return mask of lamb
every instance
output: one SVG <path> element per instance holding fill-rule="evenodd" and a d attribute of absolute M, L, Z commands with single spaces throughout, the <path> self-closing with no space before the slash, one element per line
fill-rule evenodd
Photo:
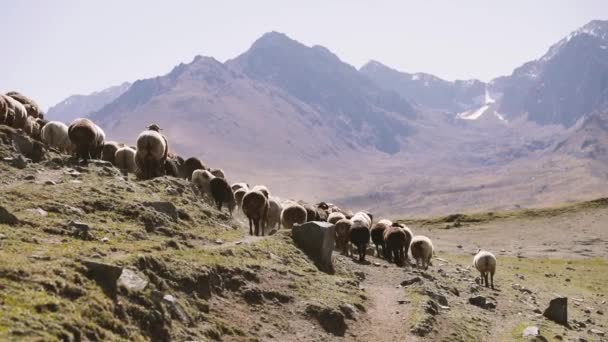
<path fill-rule="evenodd" d="M 349 250 L 348 246 L 350 237 L 349 233 L 351 227 L 351 223 L 350 219 L 342 218 L 335 223 L 336 245 L 337 250 L 341 250 L 343 255 L 349 255 Z"/>
<path fill-rule="evenodd" d="M 114 159 L 116 167 L 121 170 L 125 170 L 128 173 L 136 173 L 136 166 L 135 157 L 136 151 L 130 147 L 126 146 L 120 148 L 116 151 Z"/>
<path fill-rule="evenodd" d="M 307 222 L 307 213 L 306 209 L 297 203 L 293 202 L 288 202 L 290 203 L 285 204 L 281 213 L 281 222 L 282 226 L 288 229 L 292 229 L 294 224 L 301 224 Z"/>
<path fill-rule="evenodd" d="M 473 259 L 473 263 L 476 268 L 480 273 L 481 285 L 489 286 L 488 281 L 488 273 L 490 274 L 491 288 L 494 289 L 493 280 L 494 275 L 496 270 L 496 257 L 490 252 L 479 249 Z"/>
<path fill-rule="evenodd" d="M 417 267 L 426 270 L 431 263 L 431 259 L 434 252 L 434 248 L 432 242 L 427 236 L 417 235 L 412 238 L 410 246 L 410 250 L 413 258 L 415 259 Z"/>
<path fill-rule="evenodd" d="M 258 236 L 261 228 L 261 233 L 264 237 L 264 224 L 268 214 L 268 200 L 262 192 L 253 190 L 246 193 L 243 198 L 242 205 L 242 209 L 245 215 L 249 221 L 250 235 L 253 235 L 252 226 L 255 226 L 255 235 Z"/>
<path fill-rule="evenodd" d="M 270 193 L 268 189 L 265 185 L 256 185 L 250 190 L 253 191 L 258 191 L 262 192 L 267 199 L 269 199 L 270 195 Z"/>
<path fill-rule="evenodd" d="M 6 95 L 14 99 L 20 103 L 25 107 L 27 115 L 36 119 L 39 118 L 43 119 L 44 116 L 37 103 L 31 99 L 15 91 L 10 91 Z"/>
<path fill-rule="evenodd" d="M 232 190 L 236 192 L 239 189 L 243 189 L 247 191 L 248 191 L 250 187 L 248 183 L 242 182 L 238 183 L 235 183 L 231 185 Z"/>
<path fill-rule="evenodd" d="M 344 214 L 340 212 L 333 212 L 329 214 L 327 221 L 328 222 L 335 225 L 337 222 L 341 220 L 346 218 Z"/>
<path fill-rule="evenodd" d="M 194 157 L 190 157 L 184 161 L 185 177 L 186 179 L 191 180 L 192 180 L 192 175 L 195 170 L 200 170 L 198 169 L 206 170 L 205 166 L 199 158 Z"/>
<path fill-rule="evenodd" d="M 272 229 L 278 225 L 277 229 L 281 229 L 281 220 L 282 206 L 276 198 L 271 197 L 268 201 L 269 205 L 268 212 L 267 224 L 267 228 Z"/>
<path fill-rule="evenodd" d="M 166 138 L 160 134 L 160 126 L 153 124 L 148 126 L 146 131 L 142 132 L 138 137 L 137 142 L 136 161 L 138 177 L 142 179 L 149 179 L 164 175 L 166 172 L 165 167 L 165 163 L 168 153 L 168 144 Z"/>
<path fill-rule="evenodd" d="M 383 236 L 384 244 L 384 255 L 386 260 L 393 261 L 400 266 L 408 259 L 407 253 L 412 239 L 412 235 L 409 229 L 404 229 L 396 225 L 392 225 L 385 228 Z"/>
<path fill-rule="evenodd" d="M 209 182 L 211 195 L 215 202 L 219 211 L 221 211 L 223 204 L 226 204 L 229 211 L 231 217 L 232 217 L 232 213 L 236 205 L 235 199 L 232 190 L 224 178 L 216 177 Z"/>
<path fill-rule="evenodd" d="M 116 142 L 112 141 L 110 141 L 105 143 L 102 149 L 101 158 L 103 160 L 112 163 L 112 165 L 116 165 L 115 160 L 115 155 L 118 149 L 125 146 L 123 145 L 125 144 L 120 144 Z"/>
<path fill-rule="evenodd" d="M 62 122 L 58 121 L 51 121 L 42 128 L 41 133 L 41 140 L 46 144 L 51 147 L 55 148 L 63 152 L 72 152 L 73 148 L 72 144 L 68 135 L 68 126 Z"/>
<path fill-rule="evenodd" d="M 77 157 L 86 160 L 92 158 L 96 159 L 100 158 L 105 138 L 105 134 L 102 129 L 95 124 L 91 120 L 84 118 L 78 118 L 71 123 L 68 129 L 68 135 L 71 142 L 74 146 Z"/>
<path fill-rule="evenodd" d="M 363 212 L 357 212 L 351 220 L 352 224 L 349 233 L 349 238 L 351 243 L 357 247 L 360 262 L 365 261 L 366 251 L 370 238 L 370 228 L 372 220 L 368 214 Z"/>
<path fill-rule="evenodd" d="M 392 226 L 392 222 L 389 220 L 381 220 L 375 224 L 372 228 L 370 233 L 372 241 L 376 248 L 376 253 L 377 257 L 383 257 L 386 253 L 386 247 L 385 240 L 384 236 L 386 229 Z M 382 247 L 382 251 L 381 253 L 380 247 Z"/>
<path fill-rule="evenodd" d="M 216 177 L 223 178 L 225 179 L 225 174 L 223 170 L 221 169 L 214 169 L 209 171 Z"/>
<path fill-rule="evenodd" d="M 13 98 L 9 96 L 4 96 L 5 101 L 6 99 L 8 109 L 12 114 L 12 120 L 11 127 L 18 129 L 22 129 L 25 127 L 27 118 L 28 117 L 26 108 L 19 102 Z"/>
<path fill-rule="evenodd" d="M 192 182 L 199 191 L 202 197 L 206 196 L 210 196 L 210 181 L 216 177 L 206 170 L 198 169 L 193 172 L 192 177 Z"/>

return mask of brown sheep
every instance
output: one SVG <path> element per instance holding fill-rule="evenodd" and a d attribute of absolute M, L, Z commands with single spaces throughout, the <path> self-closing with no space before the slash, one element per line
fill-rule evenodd
<path fill-rule="evenodd" d="M 138 178 L 143 179 L 149 179 L 165 175 L 166 173 L 165 164 L 168 154 L 168 144 L 166 138 L 160 134 L 160 126 L 153 124 L 147 127 L 148 129 L 140 134 L 137 140 L 136 161 Z"/>
<path fill-rule="evenodd" d="M 43 120 L 44 116 L 40 108 L 36 102 L 29 98 L 15 91 L 11 91 L 5 95 L 9 96 L 22 104 L 25 108 L 28 116 L 35 118 L 39 118 Z"/>
<path fill-rule="evenodd" d="M 135 154 L 135 150 L 130 147 L 126 146 L 118 149 L 115 154 L 115 164 L 118 169 L 126 171 L 128 173 L 136 173 Z"/>
<path fill-rule="evenodd" d="M 312 205 L 304 201 L 301 200 L 297 202 L 300 205 L 306 210 L 307 214 L 307 221 L 305 222 L 317 221 L 318 219 L 318 213 L 315 207 Z"/>
<path fill-rule="evenodd" d="M 236 203 L 239 209 L 242 209 L 242 201 L 244 196 L 247 192 L 247 190 L 241 188 L 234 191 L 234 195 Z"/>
<path fill-rule="evenodd" d="M 199 158 L 193 157 L 189 157 L 191 158 L 186 159 L 184 163 L 185 178 L 189 180 L 193 179 L 192 178 L 192 174 L 194 171 L 199 169 L 206 170 L 205 166 Z"/>
<path fill-rule="evenodd" d="M 105 138 L 105 134 L 101 128 L 100 128 L 90 120 L 85 118 L 79 118 L 72 122 L 68 129 L 68 135 L 73 145 L 74 145 L 77 158 L 81 158 L 85 160 L 92 159 L 90 158 L 96 159 L 100 158 Z"/>
<path fill-rule="evenodd" d="M 216 177 L 210 180 L 210 191 L 219 211 L 221 211 L 223 204 L 226 204 L 231 217 L 232 213 L 236 205 L 234 195 L 230 186 L 224 178 Z"/>
<path fill-rule="evenodd" d="M 307 222 L 307 213 L 306 209 L 302 206 L 293 202 L 285 204 L 282 210 L 281 215 L 281 222 L 282 226 L 288 229 L 292 229 L 294 224 L 301 224 Z"/>
<path fill-rule="evenodd" d="M 110 142 L 105 142 L 104 145 L 102 149 L 101 158 L 102 160 L 110 162 L 112 165 L 116 165 L 115 160 L 115 155 L 118 149 L 125 146 L 122 144 L 112 141 L 108 141 Z"/>
<path fill-rule="evenodd" d="M 186 174 L 185 166 L 183 158 L 179 156 L 169 153 L 165 161 L 164 166 L 166 175 L 171 176 L 177 178 L 185 178 Z"/>
<path fill-rule="evenodd" d="M 249 221 L 250 235 L 253 235 L 252 226 L 255 226 L 255 235 L 258 236 L 261 230 L 262 237 L 264 233 L 263 227 L 265 226 L 265 221 L 267 217 L 268 209 L 268 200 L 262 192 L 258 191 L 248 191 L 243 198 L 242 205 L 242 209 Z"/>
<path fill-rule="evenodd" d="M 385 242 L 384 235 L 385 230 L 392 225 L 392 222 L 388 220 L 381 220 L 374 225 L 371 230 L 371 238 L 376 248 L 376 253 L 377 257 L 381 257 L 384 255 L 386 248 Z M 381 253 L 380 247 L 382 247 L 382 251 Z"/>
<path fill-rule="evenodd" d="M 349 255 L 349 250 L 348 246 L 350 237 L 350 231 L 351 223 L 350 219 L 342 218 L 335 223 L 336 244 L 336 248 L 341 251 L 343 255 Z"/>
<path fill-rule="evenodd" d="M 384 230 L 384 258 L 389 261 L 394 261 L 397 265 L 402 266 L 408 259 L 408 249 L 412 239 L 412 235 L 410 231 L 397 226 L 393 225 L 388 227 Z"/>

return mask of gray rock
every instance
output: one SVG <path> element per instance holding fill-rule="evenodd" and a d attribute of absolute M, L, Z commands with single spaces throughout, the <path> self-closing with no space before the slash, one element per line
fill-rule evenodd
<path fill-rule="evenodd" d="M 36 214 L 42 217 L 46 217 L 48 216 L 48 212 L 40 208 L 37 208 L 33 209 L 27 209 L 27 211 L 31 213 Z"/>
<path fill-rule="evenodd" d="M 71 221 L 69 224 L 69 226 L 75 228 L 78 232 L 83 233 L 88 233 L 91 229 L 91 228 L 88 224 L 80 222 L 75 221 Z"/>
<path fill-rule="evenodd" d="M 26 168 L 29 162 L 31 162 L 32 161 L 26 158 L 22 155 L 21 154 L 14 158 L 11 165 L 16 168 L 21 169 L 22 169 Z"/>
<path fill-rule="evenodd" d="M 48 180 L 44 182 L 44 185 L 50 185 L 50 186 L 58 184 L 56 182 L 51 180 Z"/>
<path fill-rule="evenodd" d="M 7 238 L 6 235 L 0 233 L 0 240 L 6 239 Z"/>
<path fill-rule="evenodd" d="M 429 290 L 427 290 L 426 293 L 426 295 L 435 300 L 440 304 L 444 306 L 449 306 L 447 298 L 443 295 L 441 294 L 435 293 Z"/>
<path fill-rule="evenodd" d="M 399 284 L 402 286 L 409 286 L 413 284 L 422 282 L 422 279 L 419 277 L 417 276 L 403 281 Z"/>
<path fill-rule="evenodd" d="M 548 308 L 543 312 L 543 316 L 561 325 L 568 326 L 567 309 L 567 297 L 558 297 L 551 300 Z"/>
<path fill-rule="evenodd" d="M 590 331 L 589 332 L 596 335 L 601 336 L 605 336 L 605 332 L 601 330 L 597 329 L 590 329 Z"/>
<path fill-rule="evenodd" d="M 483 296 L 477 296 L 469 298 L 469 303 L 472 305 L 477 306 L 484 309 L 493 309 L 497 306 L 494 303 L 487 301 L 487 298 Z"/>
<path fill-rule="evenodd" d="M 535 338 L 540 335 L 540 330 L 538 327 L 534 326 L 529 326 L 523 330 L 522 337 L 525 338 Z"/>
<path fill-rule="evenodd" d="M 6 209 L 4 207 L 0 206 L 0 224 L 15 225 L 19 223 L 19 221 L 16 216 L 11 213 Z"/>
<path fill-rule="evenodd" d="M 320 269 L 326 272 L 333 273 L 332 253 L 335 241 L 335 225 L 325 222 L 312 221 L 300 225 L 296 224 L 292 230 L 292 236 L 297 246 L 310 256 L 317 264 Z"/>
<path fill-rule="evenodd" d="M 24 177 L 24 180 L 35 180 L 36 177 L 33 175 L 28 175 Z"/>
<path fill-rule="evenodd" d="M 133 270 L 127 268 L 123 268 L 119 278 L 117 280 L 117 286 L 126 289 L 130 292 L 139 292 L 145 289 L 148 284 L 146 277 Z"/>
<path fill-rule="evenodd" d="M 156 201 L 152 202 L 144 202 L 143 205 L 152 208 L 158 212 L 162 213 L 170 217 L 173 221 L 177 221 L 178 219 L 178 211 L 174 204 L 170 202 L 162 201 Z"/>

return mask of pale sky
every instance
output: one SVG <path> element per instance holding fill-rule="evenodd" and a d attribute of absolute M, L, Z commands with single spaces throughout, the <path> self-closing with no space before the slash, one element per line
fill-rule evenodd
<path fill-rule="evenodd" d="M 0 91 L 17 90 L 33 98 L 45 109 L 72 94 L 86 94 L 128 81 L 165 74 L 181 62 L 190 62 L 196 54 L 212 56 L 223 62 L 245 51 L 255 40 L 268 31 L 279 31 L 307 45 L 323 45 L 335 53 L 344 61 L 358 68 L 372 58 L 401 71 L 431 73 L 448 80 L 476 78 L 486 81 L 501 75 L 510 74 L 514 68 L 545 53 L 549 46 L 592 19 L 608 19 L 608 0 L 511 0 L 497 1 L 477 0 L 363 1 L 355 0 L 259 1 L 194 0 L 190 1 L 116 0 L 97 1 L 65 0 L 0 0 L 0 30 L 3 34 L 0 53 Z"/>

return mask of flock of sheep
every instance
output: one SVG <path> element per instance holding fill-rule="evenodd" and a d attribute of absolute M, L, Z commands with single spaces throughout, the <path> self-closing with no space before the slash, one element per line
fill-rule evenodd
<path fill-rule="evenodd" d="M 293 225 L 313 221 L 326 221 L 335 225 L 336 239 L 336 248 L 346 255 L 351 255 L 351 246 L 357 250 L 359 261 L 364 261 L 370 240 L 374 243 L 377 256 L 402 266 L 408 259 L 408 249 L 415 261 L 417 267 L 428 268 L 434 253 L 433 243 L 427 236 L 416 235 L 405 225 L 384 219 L 373 224 L 373 215 L 367 212 L 351 213 L 330 203 L 322 202 L 312 205 L 303 201 L 284 200 L 271 196 L 267 187 L 262 185 L 251 186 L 243 182 L 229 185 L 222 169 L 209 169 L 196 157 L 185 159 L 170 152 L 167 138 L 161 134 L 161 128 L 155 124 L 150 125 L 138 136 L 136 147 L 105 140 L 105 132 L 88 118 L 75 119 L 69 126 L 60 121 L 46 121 L 38 105 L 32 100 L 17 92 L 10 92 L 0 96 L 0 123 L 23 131 L 30 136 L 61 152 L 69 153 L 80 159 L 100 159 L 110 162 L 125 173 L 134 173 L 140 179 L 149 179 L 166 175 L 189 179 L 202 197 L 212 200 L 220 211 L 226 206 L 230 214 L 238 207 L 248 220 L 250 235 L 264 235 L 266 230 L 286 228 L 291 229 Z M 478 251 L 472 262 L 481 275 L 481 283 L 493 287 L 493 278 L 496 267 L 496 257 L 488 251 Z"/>

